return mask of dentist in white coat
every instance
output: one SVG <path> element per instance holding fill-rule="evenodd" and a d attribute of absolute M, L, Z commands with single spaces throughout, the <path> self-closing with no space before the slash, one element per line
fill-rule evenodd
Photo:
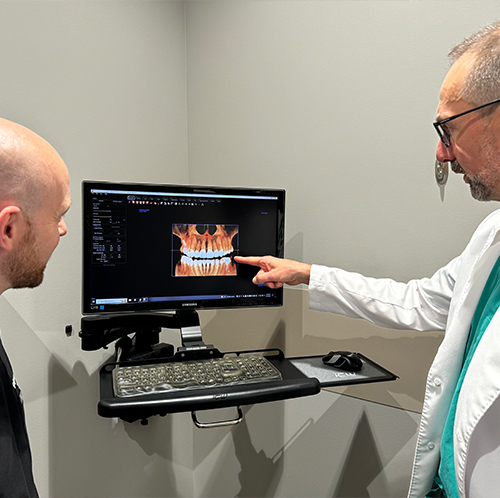
<path fill-rule="evenodd" d="M 429 331 L 444 330 L 445 336 L 428 374 L 425 396 L 408 496 L 412 498 L 434 497 L 459 498 L 498 498 L 500 494 L 500 310 L 500 209 L 487 217 L 475 232 L 463 253 L 429 278 L 400 283 L 387 279 L 374 279 L 338 269 L 269 257 L 235 257 L 237 262 L 260 267 L 253 283 L 277 287 L 287 285 L 308 284 L 311 309 L 364 319 L 384 327 Z M 435 126 L 440 138 L 436 154 L 438 161 L 452 163 L 452 171 L 463 175 L 464 181 L 469 184 L 472 196 L 481 201 L 500 201 L 500 21 L 480 30 L 453 49 L 449 56 L 453 64 L 442 85 Z"/>

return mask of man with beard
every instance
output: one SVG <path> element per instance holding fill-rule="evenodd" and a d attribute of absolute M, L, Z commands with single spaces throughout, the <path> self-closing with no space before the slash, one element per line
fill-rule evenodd
<path fill-rule="evenodd" d="M 500 311 L 500 211 L 496 211 L 482 222 L 463 253 L 429 278 L 400 283 L 387 279 L 374 279 L 337 269 L 268 257 L 234 257 L 237 262 L 256 266 L 260 268 L 253 282 L 275 288 L 285 285 L 308 284 L 310 308 L 364 319 L 383 327 L 424 331 L 445 330 L 445 336 L 429 372 L 408 497 L 491 498 L 500 495 Z M 435 126 L 440 138 L 436 154 L 438 161 L 452 163 L 452 170 L 464 176 L 474 198 L 483 201 L 500 199 L 500 22 L 495 22 L 466 39 L 449 53 L 452 65 L 442 85 Z"/>
<path fill-rule="evenodd" d="M 67 228 L 62 217 L 70 207 L 69 176 L 65 164 L 51 145 L 27 128 L 0 118 L 0 294 L 10 288 L 32 288 L 41 284 L 46 263 L 62 236 L 66 234 Z M 8 357 L 0 340 L 0 496 L 11 498 L 29 498 L 38 497 L 33 477 L 31 455 L 20 391 L 16 384 Z"/>

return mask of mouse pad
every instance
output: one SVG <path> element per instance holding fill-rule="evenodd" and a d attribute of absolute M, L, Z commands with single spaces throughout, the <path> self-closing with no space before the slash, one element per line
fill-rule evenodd
<path fill-rule="evenodd" d="M 363 365 L 360 371 L 354 372 L 349 372 L 330 366 L 324 364 L 322 360 L 324 355 L 316 357 L 294 358 L 288 360 L 291 364 L 307 377 L 318 379 L 322 387 L 384 381 L 394 380 L 398 378 L 396 375 L 382 367 L 360 353 L 357 353 L 362 361 Z"/>

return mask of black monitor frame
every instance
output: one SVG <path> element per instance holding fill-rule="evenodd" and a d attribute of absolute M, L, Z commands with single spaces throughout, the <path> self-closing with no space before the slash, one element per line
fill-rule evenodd
<path fill-rule="evenodd" d="M 285 191 L 278 189 L 260 189 L 236 187 L 223 187 L 90 181 L 84 181 L 82 185 L 83 193 L 83 263 L 82 314 L 87 315 L 105 315 L 111 313 L 152 312 L 270 306 L 281 306 L 283 302 L 283 289 L 272 290 L 265 287 L 257 287 L 250 281 L 257 269 L 244 265 L 236 265 L 238 276 L 197 278 L 193 276 L 173 277 L 174 260 L 169 270 L 148 265 L 147 250 L 142 258 L 131 253 L 155 243 L 150 235 L 158 236 L 158 231 L 162 230 L 167 233 L 162 241 L 165 245 L 173 244 L 179 237 L 173 236 L 171 228 L 156 227 L 160 216 L 165 216 L 165 227 L 173 221 L 181 223 L 198 223 L 199 213 L 208 213 L 206 224 L 214 227 L 217 223 L 242 225 L 237 236 L 239 243 L 234 252 L 243 255 L 262 255 L 269 254 L 279 257 L 284 257 L 284 219 Z M 111 261 L 115 257 L 121 257 L 124 253 L 110 251 L 109 240 L 103 240 L 103 256 L 97 264 L 98 272 L 93 266 L 97 251 L 93 225 L 96 221 L 93 196 L 120 204 L 124 196 L 138 199 L 137 204 L 123 208 L 132 209 L 129 222 L 139 234 L 139 229 L 137 212 L 150 210 L 148 214 L 141 213 L 144 229 L 141 233 L 142 240 L 129 240 L 130 232 L 117 240 L 129 244 L 128 262 L 132 261 L 132 265 L 126 270 L 127 280 L 116 268 L 124 264 L 119 261 Z M 165 282 L 165 288 L 188 288 L 194 285 L 202 291 L 184 293 L 179 289 L 179 296 L 171 295 L 165 301 L 163 296 L 152 296 L 141 291 L 136 295 L 127 295 L 128 291 L 124 290 L 122 295 L 111 296 L 128 301 L 113 304 L 113 299 L 105 299 L 106 305 L 94 304 L 95 280 L 101 278 L 101 284 L 105 287 L 114 274 L 120 287 L 126 286 L 129 276 L 139 281 L 139 275 Z M 269 207 L 276 210 L 258 220 L 250 209 L 253 202 L 258 209 L 262 203 L 262 214 Z M 236 291 L 215 293 L 215 297 L 207 289 L 227 287 L 228 282 Z M 263 222 L 269 233 L 258 233 L 258 228 L 250 228 L 255 221 Z M 120 221 L 112 220 L 120 231 Z M 190 200 L 198 206 L 188 206 Z M 232 212 L 234 216 L 228 216 L 228 209 Z M 196 214 L 191 218 L 189 212 Z"/>

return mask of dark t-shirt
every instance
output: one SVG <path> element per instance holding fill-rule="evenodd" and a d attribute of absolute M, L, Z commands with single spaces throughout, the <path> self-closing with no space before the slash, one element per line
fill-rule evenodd
<path fill-rule="evenodd" d="M 6 352 L 0 339 L 0 498 L 39 498 L 32 474 L 32 459 L 26 427 L 24 411 L 20 390 L 15 382 L 12 369 Z"/>

